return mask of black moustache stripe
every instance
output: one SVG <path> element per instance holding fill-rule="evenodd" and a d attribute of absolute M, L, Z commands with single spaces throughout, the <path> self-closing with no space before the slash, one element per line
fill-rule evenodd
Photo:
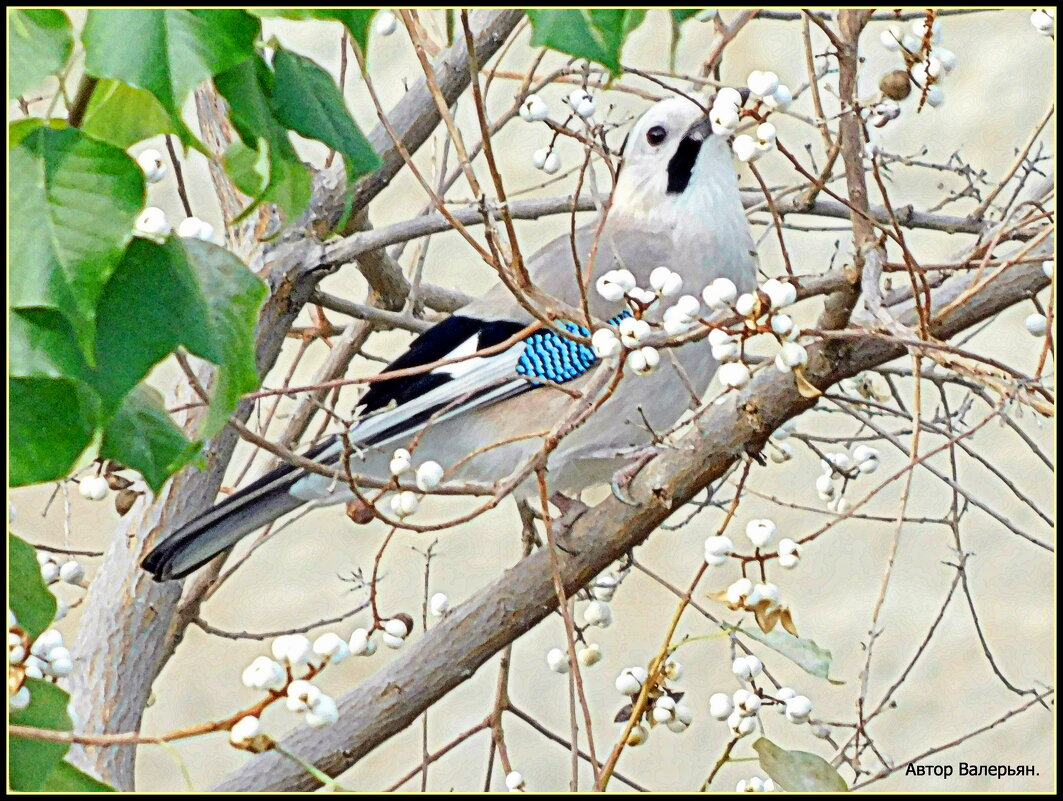
<path fill-rule="evenodd" d="M 685 191 L 688 185 L 703 142 L 703 140 L 686 137 L 680 143 L 675 153 L 669 162 L 667 169 L 668 175 L 667 194 L 679 194 Z"/>

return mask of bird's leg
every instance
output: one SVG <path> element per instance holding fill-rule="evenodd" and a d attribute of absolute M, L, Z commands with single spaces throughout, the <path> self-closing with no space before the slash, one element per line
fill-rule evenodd
<path fill-rule="evenodd" d="M 587 511 L 589 507 L 578 498 L 570 498 L 558 492 L 553 494 L 550 498 L 550 502 L 561 511 L 561 516 L 557 521 L 563 530 L 567 530 L 575 521 Z"/>
<path fill-rule="evenodd" d="M 629 506 L 637 507 L 642 505 L 628 494 L 627 489 L 631 482 L 646 464 L 661 452 L 662 448 L 658 445 L 652 444 L 624 455 L 633 456 L 633 460 L 616 472 L 611 479 L 610 485 L 613 495 L 620 501 Z"/>
<path fill-rule="evenodd" d="M 541 546 L 541 541 L 535 527 L 534 521 L 540 517 L 539 513 L 535 509 L 527 500 L 519 500 L 517 504 L 522 526 L 521 540 L 526 554 L 530 553 L 533 549 Z"/>

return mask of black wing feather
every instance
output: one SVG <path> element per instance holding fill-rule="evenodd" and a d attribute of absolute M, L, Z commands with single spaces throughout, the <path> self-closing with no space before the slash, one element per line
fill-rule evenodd
<path fill-rule="evenodd" d="M 430 328 L 417 337 L 405 352 L 388 365 L 383 372 L 421 366 L 446 358 L 456 347 L 477 334 L 477 351 L 505 341 L 525 327 L 521 323 L 503 320 L 485 321 L 460 315 L 453 315 Z M 364 407 L 363 414 L 368 414 L 387 407 L 392 403 L 399 405 L 421 396 L 452 379 L 448 373 L 426 372 L 414 375 L 389 379 L 373 383 L 358 404 Z"/>

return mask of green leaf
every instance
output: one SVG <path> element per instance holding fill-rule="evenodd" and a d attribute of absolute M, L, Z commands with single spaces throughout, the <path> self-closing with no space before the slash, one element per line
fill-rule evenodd
<path fill-rule="evenodd" d="M 305 137 L 318 140 L 339 152 L 345 157 L 349 179 L 353 179 L 379 168 L 381 161 L 350 115 L 340 91 L 328 73 L 311 60 L 281 49 L 274 56 L 275 83 L 272 102 L 276 117 L 283 125 Z"/>
<path fill-rule="evenodd" d="M 86 52 L 86 71 L 97 78 L 111 78 L 152 93 L 175 120 L 180 118 L 181 105 L 190 92 L 201 82 L 254 55 L 254 43 L 260 31 L 260 22 L 241 10 L 138 9 L 134 10 L 95 9 L 89 11 L 82 37 Z"/>
<path fill-rule="evenodd" d="M 254 333 L 259 311 L 267 295 L 266 285 L 250 272 L 244 264 L 227 250 L 199 240 L 184 240 L 185 257 L 206 299 L 214 349 L 220 359 L 213 359 L 221 367 L 215 383 L 209 411 L 199 434 L 207 438 L 222 428 L 237 405 L 241 396 L 260 386 L 255 362 Z"/>
<path fill-rule="evenodd" d="M 20 626 L 34 639 L 52 623 L 56 612 L 56 599 L 44 584 L 34 548 L 18 537 L 9 533 L 9 607 L 15 615 Z"/>
<path fill-rule="evenodd" d="M 175 125 L 166 110 L 152 93 L 143 89 L 137 89 L 119 81 L 101 78 L 94 90 L 83 118 L 81 129 L 87 134 L 125 149 L 131 145 L 158 134 L 167 133 L 182 134 L 179 126 Z"/>
<path fill-rule="evenodd" d="M 215 86 L 229 104 L 231 122 L 246 146 L 254 149 L 259 138 L 265 138 L 279 150 L 284 150 L 284 158 L 296 158 L 285 128 L 277 121 L 271 100 L 274 86 L 274 76 L 265 60 L 257 55 L 214 77 Z"/>
<path fill-rule="evenodd" d="M 112 458 L 124 465 L 138 470 L 152 489 L 157 492 L 169 476 L 189 462 L 199 450 L 199 444 L 189 442 L 165 410 L 162 396 L 155 390 L 142 384 L 126 396 L 117 412 L 106 426 L 100 448 L 101 458 Z"/>
<path fill-rule="evenodd" d="M 239 138 L 229 146 L 224 155 L 224 162 L 227 173 L 239 190 L 253 199 L 260 201 L 269 187 L 271 176 L 271 164 L 268 141 L 260 137 L 257 149 L 249 148 Z"/>
<path fill-rule="evenodd" d="M 133 223 L 144 203 L 144 177 L 134 161 L 118 147 L 89 138 L 76 129 L 57 130 L 42 125 L 25 135 L 10 154 L 11 244 L 10 293 L 13 308 L 46 308 L 60 311 L 70 322 L 87 352 L 92 340 L 97 299 L 132 236 Z"/>
<path fill-rule="evenodd" d="M 380 9 L 313 9 L 308 13 L 315 18 L 326 20 L 330 19 L 341 22 L 347 29 L 351 37 L 358 45 L 363 54 L 368 54 L 369 31 L 373 17 Z"/>
<path fill-rule="evenodd" d="M 116 792 L 113 787 L 86 774 L 65 761 L 60 761 L 41 789 L 48 792 Z"/>
<path fill-rule="evenodd" d="M 620 54 L 627 35 L 645 19 L 645 9 L 610 9 L 580 10 L 528 9 L 526 12 L 533 26 L 532 45 L 546 47 L 602 64 L 615 76 L 621 73 Z"/>
<path fill-rule="evenodd" d="M 830 673 L 832 654 L 812 640 L 796 637 L 778 628 L 769 633 L 748 629 L 732 629 L 773 649 L 796 664 L 811 675 L 825 679 L 833 684 L 845 684 L 843 680 L 831 678 Z"/>
<path fill-rule="evenodd" d="M 698 9 L 671 9 L 672 20 L 677 24 L 680 24 L 695 16 L 705 9 Z"/>
<path fill-rule="evenodd" d="M 90 371 L 78 343 L 75 333 L 68 320 L 57 312 L 49 309 L 22 309 L 12 311 L 9 317 L 10 376 L 25 378 L 44 378 L 84 380 L 89 377 Z"/>
<path fill-rule="evenodd" d="M 214 362 L 221 360 L 221 351 L 214 346 L 207 303 L 185 258 L 181 240 L 172 237 L 161 245 L 139 238 L 131 243 L 123 259 L 103 291 L 97 310 L 98 320 L 95 385 L 104 404 L 105 414 L 113 412 L 128 392 L 146 376 L 152 367 L 181 345 Z"/>
<path fill-rule="evenodd" d="M 786 751 L 765 738 L 760 738 L 752 745 L 759 755 L 761 767 L 777 785 L 790 792 L 847 792 L 849 788 L 836 769 L 820 756 L 811 753 L 799 751 Z"/>
<path fill-rule="evenodd" d="M 295 21 L 312 19 L 325 20 L 333 20 L 341 22 L 346 28 L 363 53 L 367 53 L 368 46 L 369 30 L 372 18 L 380 9 L 248 9 L 248 13 L 264 18 L 277 17 Z"/>
<path fill-rule="evenodd" d="M 227 156 L 227 168 L 233 169 L 230 175 L 239 188 L 257 201 L 264 200 L 276 203 L 289 221 L 299 217 L 311 197 L 311 177 L 291 143 L 287 128 L 277 120 L 272 98 L 275 82 L 274 75 L 262 58 L 248 60 L 215 78 L 215 85 L 230 105 L 230 118 L 247 149 L 255 152 L 254 157 L 239 148 L 231 148 Z M 265 190 L 250 191 L 260 183 L 256 175 L 262 175 L 262 164 L 268 164 L 268 181 Z"/>
<path fill-rule="evenodd" d="M 224 249 L 200 240 L 171 238 L 161 245 L 142 240 L 134 242 L 100 298 L 95 383 L 107 410 L 115 410 L 125 395 L 149 373 L 152 367 L 180 346 L 219 366 L 212 403 L 200 436 L 208 436 L 218 431 L 235 408 L 240 396 L 258 386 L 253 346 L 258 311 L 266 295 L 266 287 L 240 260 Z M 138 308 L 138 314 L 128 314 L 129 308 Z"/>
<path fill-rule="evenodd" d="M 33 740 L 12 736 L 9 740 L 9 777 L 11 788 L 17 791 L 30 792 L 42 790 L 46 781 L 70 748 L 68 744 Z M 10 711 L 10 723 L 60 731 L 70 731 L 72 727 L 66 708 L 69 701 L 69 695 L 51 683 L 43 680 L 28 678 L 24 682 L 30 693 L 31 701 L 25 709 Z"/>
<path fill-rule="evenodd" d="M 11 396 L 11 443 L 9 452 L 13 483 L 20 485 L 64 477 L 91 441 L 98 413 L 98 402 L 89 385 L 91 373 L 70 323 L 56 311 L 47 309 L 13 310 L 9 316 Z"/>
<path fill-rule="evenodd" d="M 11 378 L 9 382 L 9 479 L 11 486 L 20 486 L 62 478 L 67 474 L 92 440 L 98 413 L 98 401 L 90 387 L 80 381 L 42 378 Z"/>
<path fill-rule="evenodd" d="M 70 21 L 63 12 L 53 9 L 23 9 L 8 11 L 9 31 L 9 98 L 17 97 L 39 85 L 47 76 L 57 72 L 64 66 L 72 51 L 73 39 Z"/>

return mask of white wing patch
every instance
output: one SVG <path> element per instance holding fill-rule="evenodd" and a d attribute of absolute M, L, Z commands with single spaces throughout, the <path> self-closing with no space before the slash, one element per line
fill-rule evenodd
<path fill-rule="evenodd" d="M 463 361 L 438 367 L 430 372 L 434 374 L 446 374 L 454 378 L 458 378 L 474 371 L 485 361 L 485 357 L 468 358 Z M 445 358 L 452 359 L 470 356 L 479 350 L 479 334 L 477 333 L 467 339 L 450 352 Z"/>

